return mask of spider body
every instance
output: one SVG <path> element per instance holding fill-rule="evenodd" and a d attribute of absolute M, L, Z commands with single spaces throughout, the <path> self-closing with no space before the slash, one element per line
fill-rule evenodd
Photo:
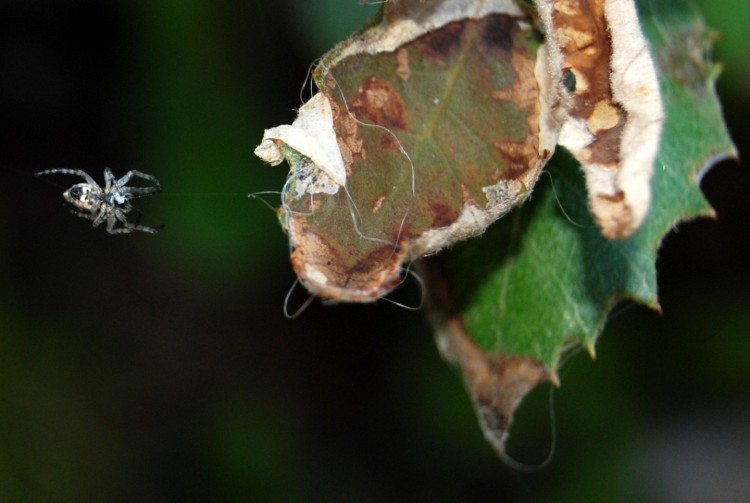
<path fill-rule="evenodd" d="M 155 234 L 164 227 L 155 228 L 139 225 L 140 213 L 135 223 L 128 222 L 126 215 L 133 210 L 131 199 L 152 194 L 161 191 L 160 184 L 154 176 L 134 170 L 128 171 L 121 179 L 116 179 L 109 168 L 105 168 L 104 173 L 105 183 L 102 189 L 90 175 L 81 170 L 62 168 L 39 171 L 36 176 L 55 174 L 66 174 L 80 176 L 85 182 L 74 185 L 63 193 L 63 198 L 71 207 L 71 211 L 74 215 L 93 221 L 94 228 L 106 221 L 109 234 L 126 234 L 139 231 Z M 133 177 L 140 178 L 151 182 L 154 186 L 140 187 L 131 187 L 127 185 Z"/>

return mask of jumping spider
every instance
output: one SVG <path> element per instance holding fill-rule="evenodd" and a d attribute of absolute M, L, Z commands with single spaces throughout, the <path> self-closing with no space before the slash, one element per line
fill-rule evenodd
<path fill-rule="evenodd" d="M 137 230 L 153 234 L 159 232 L 163 226 L 155 228 L 139 225 L 140 217 L 140 211 L 134 223 L 128 222 L 126 214 L 133 210 L 131 199 L 152 194 L 161 191 L 160 184 L 154 176 L 134 170 L 128 171 L 120 180 L 116 179 L 109 168 L 105 168 L 104 172 L 105 184 L 103 188 L 99 186 L 91 176 L 82 170 L 61 168 L 38 171 L 37 176 L 53 174 L 68 174 L 82 177 L 87 182 L 74 185 L 63 193 L 63 199 L 72 206 L 71 213 L 85 219 L 92 220 L 94 228 L 106 221 L 107 225 L 107 231 L 111 234 L 127 234 Z M 134 177 L 141 178 L 155 184 L 149 187 L 130 187 L 126 184 Z M 120 227 L 114 228 L 118 222 L 122 223 Z"/>

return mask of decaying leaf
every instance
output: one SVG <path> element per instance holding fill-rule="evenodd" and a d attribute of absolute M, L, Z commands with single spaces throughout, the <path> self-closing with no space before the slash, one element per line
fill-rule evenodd
<path fill-rule="evenodd" d="M 543 0 L 536 3 L 547 34 L 547 42 L 553 71 L 562 73 L 555 81 L 563 87 L 560 91 L 566 112 L 559 143 L 569 149 L 581 164 L 586 175 L 591 211 L 606 237 L 620 239 L 628 237 L 639 228 L 647 214 L 651 199 L 650 180 L 658 148 L 663 120 L 663 113 L 656 72 L 648 45 L 642 33 L 633 0 Z"/>
<path fill-rule="evenodd" d="M 648 0 L 639 1 L 640 19 L 634 0 L 537 0 L 541 30 L 534 29 L 531 17 L 512 0 L 401 0 L 385 4 L 378 19 L 322 58 L 313 75 L 320 92 L 302 107 L 294 124 L 268 129 L 255 153 L 273 165 L 286 158 L 291 170 L 283 192 L 281 218 L 292 242 L 292 264 L 302 283 L 314 294 L 335 300 L 365 302 L 380 298 L 400 283 L 404 264 L 484 232 L 490 224 L 526 200 L 559 141 L 576 159 L 559 152 L 549 166 L 553 184 L 536 188 L 533 199 L 476 240 L 460 244 L 425 266 L 431 302 L 430 316 L 442 354 L 461 369 L 487 439 L 501 455 L 514 409 L 530 389 L 544 380 L 556 382 L 561 354 L 572 345 L 582 344 L 591 352 L 612 306 L 624 297 L 657 308 L 655 261 L 660 239 L 680 221 L 712 213 L 696 182 L 711 161 L 733 153 L 713 88 L 716 67 L 702 60 L 705 28 L 690 10 L 669 5 L 683 16 L 659 17 Z"/>
<path fill-rule="evenodd" d="M 655 70 L 631 0 L 545 0 L 537 3 L 548 40 L 543 45 L 525 13 L 511 0 L 407 0 L 385 4 L 379 21 L 325 55 L 313 74 L 320 92 L 303 107 L 293 125 L 268 129 L 256 154 L 275 165 L 285 156 L 292 167 L 283 197 L 283 221 L 292 243 L 292 263 L 302 283 L 315 295 L 345 301 L 372 301 L 399 285 L 403 264 L 485 231 L 487 226 L 525 200 L 559 140 L 576 155 L 586 172 L 591 209 L 607 238 L 626 238 L 639 227 L 649 210 L 651 174 L 663 117 Z"/>
<path fill-rule="evenodd" d="M 488 225 L 527 198 L 556 143 L 559 122 L 547 107 L 554 99 L 548 96 L 546 58 L 537 58 L 539 38 L 522 11 L 511 0 L 422 2 L 417 0 L 385 4 L 380 21 L 323 56 L 313 75 L 320 91 L 313 99 L 315 106 L 304 106 L 293 125 L 268 129 L 256 154 L 275 165 L 284 154 L 292 167 L 283 196 L 283 221 L 293 246 L 292 264 L 302 283 L 315 295 L 345 301 L 373 301 L 399 284 L 404 263 L 437 251 L 457 241 L 482 233 Z M 323 137 L 330 138 L 333 128 L 346 175 L 343 181 L 332 166 L 335 155 L 324 156 Z M 332 110 L 332 126 L 326 112 Z"/>
<path fill-rule="evenodd" d="M 487 351 L 476 343 L 467 331 L 461 316 L 454 303 L 455 295 L 450 291 L 451 285 L 440 268 L 438 261 L 425 269 L 430 287 L 430 320 L 435 329 L 435 337 L 438 348 L 443 358 L 461 369 L 467 389 L 485 437 L 500 455 L 504 456 L 505 444 L 514 412 L 521 401 L 536 385 L 549 380 L 557 383 L 557 377 L 540 361 L 522 355 L 514 356 Z"/>
<path fill-rule="evenodd" d="M 279 165 L 284 159 L 283 151 L 277 142 L 304 154 L 308 160 L 309 170 L 296 165 L 297 177 L 290 179 L 296 185 L 290 188 L 292 193 L 298 198 L 307 193 L 312 194 L 322 193 L 335 194 L 339 187 L 346 184 L 346 171 L 333 126 L 333 117 L 330 103 L 324 95 L 319 94 L 314 96 L 300 108 L 297 118 L 291 126 L 283 125 L 265 131 L 262 143 L 256 149 L 256 154 L 272 165 Z M 309 183 L 303 185 L 304 180 Z"/>
<path fill-rule="evenodd" d="M 736 154 L 725 128 L 713 86 L 717 67 L 704 59 L 711 41 L 705 26 L 692 9 L 675 0 L 667 6 L 645 0 L 638 5 L 651 53 L 656 57 L 665 121 L 652 182 L 652 207 L 638 232 L 625 240 L 606 240 L 592 220 L 585 201 L 586 191 L 575 160 L 558 152 L 549 164 L 550 183 L 539 182 L 532 200 L 493 226 L 480 238 L 454 246 L 449 252 L 427 261 L 425 275 L 432 300 L 431 318 L 440 348 L 450 347 L 449 359 L 459 364 L 485 434 L 500 454 L 504 454 L 503 433 L 497 425 L 507 428 L 515 406 L 526 389 L 543 380 L 556 381 L 562 354 L 572 346 L 583 345 L 593 355 L 596 341 L 614 304 L 628 298 L 658 309 L 655 262 L 659 245 L 664 235 L 679 222 L 713 213 L 697 185 L 701 175 L 718 159 Z M 502 423 L 477 405 L 487 403 L 486 396 L 514 396 L 514 400 L 498 401 Z M 523 361 L 524 369 L 511 381 L 505 366 L 489 362 Z"/>

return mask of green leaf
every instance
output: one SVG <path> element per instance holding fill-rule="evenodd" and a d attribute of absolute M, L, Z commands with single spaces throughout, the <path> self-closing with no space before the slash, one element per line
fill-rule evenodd
<path fill-rule="evenodd" d="M 409 20 L 418 18 L 426 9 L 419 0 L 384 7 L 383 18 L 322 58 L 313 76 L 321 91 L 302 108 L 294 124 L 267 130 L 257 154 L 274 165 L 284 156 L 290 165 L 290 178 L 283 196 L 283 221 L 293 245 L 292 263 L 302 283 L 315 295 L 346 301 L 373 301 L 401 283 L 402 264 L 484 231 L 487 226 L 527 197 L 551 151 L 553 134 L 539 134 L 549 128 L 542 92 L 535 76 L 539 33 L 531 27 L 522 11 L 510 1 L 495 1 L 493 10 L 472 6 L 482 14 L 478 19 L 448 6 L 444 17 L 430 11 L 426 28 L 415 35 Z M 401 9 L 412 9 L 405 18 Z"/>
<path fill-rule="evenodd" d="M 679 222 L 713 214 L 699 187 L 700 176 L 718 159 L 735 155 L 735 149 L 727 133 L 714 87 L 718 68 L 707 59 L 713 37 L 696 12 L 683 1 L 653 2 L 645 0 L 638 2 L 643 27 L 658 65 L 666 118 L 659 155 L 654 167 L 652 208 L 642 228 L 626 241 L 608 241 L 591 220 L 586 204 L 586 191 L 578 164 L 568 155 L 559 151 L 548 166 L 549 178 L 539 183 L 530 201 L 494 226 L 479 239 L 463 243 L 429 263 L 430 286 L 436 292 L 432 317 L 444 355 L 461 366 L 486 436 L 501 454 L 513 410 L 528 389 L 546 378 L 555 382 L 562 354 L 573 345 L 583 344 L 593 356 L 595 343 L 613 306 L 622 299 L 631 299 L 658 310 L 655 262 L 662 237 Z M 516 372 L 516 381 L 508 378 L 508 366 L 521 363 L 527 374 Z"/>
<path fill-rule="evenodd" d="M 293 125 L 268 129 L 256 153 L 274 166 L 286 158 L 291 168 L 279 215 L 292 243 L 292 265 L 303 284 L 315 295 L 345 301 L 371 301 L 384 295 L 401 282 L 402 264 L 484 232 L 489 223 L 530 199 L 478 239 L 457 245 L 447 254 L 424 262 L 432 317 L 440 352 L 460 367 L 486 436 L 501 455 L 515 408 L 532 387 L 545 380 L 557 383 L 561 356 L 572 346 L 583 345 L 591 353 L 614 305 L 626 298 L 659 310 L 655 264 L 660 241 L 678 222 L 713 214 L 699 187 L 699 176 L 719 158 L 735 155 L 713 87 L 719 69 L 706 58 L 715 37 L 686 2 L 637 1 L 644 32 L 659 73 L 660 106 L 651 64 L 628 1 L 592 0 L 573 3 L 539 2 L 541 23 L 550 34 L 543 47 L 527 13 L 511 0 L 426 2 L 419 0 L 390 1 L 369 25 L 323 57 L 313 75 L 320 91 L 302 107 Z M 560 138 L 585 165 L 590 197 L 579 162 L 560 148 L 548 166 L 548 178 L 536 184 L 561 129 Z M 657 142 L 662 110 L 666 116 L 651 184 L 651 206 L 648 212 L 648 170 Z M 638 152 L 642 145 L 655 147 L 645 156 Z M 588 208 L 593 207 L 601 227 L 593 221 Z M 628 221 L 638 209 L 637 224 Z"/>

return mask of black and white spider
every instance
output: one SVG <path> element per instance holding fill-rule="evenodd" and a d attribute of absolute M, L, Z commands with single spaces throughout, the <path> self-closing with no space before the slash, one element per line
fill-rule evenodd
<path fill-rule="evenodd" d="M 63 199 L 72 206 L 71 213 L 83 218 L 92 220 L 94 228 L 106 221 L 107 225 L 107 231 L 111 234 L 126 234 L 137 230 L 153 234 L 159 232 L 163 226 L 155 228 L 139 225 L 140 217 L 140 212 L 135 223 L 128 222 L 126 214 L 133 210 L 131 199 L 152 194 L 161 191 L 160 184 L 154 176 L 134 170 L 128 171 L 120 180 L 116 179 L 109 168 L 105 168 L 104 172 L 105 184 L 103 188 L 99 186 L 91 176 L 82 170 L 61 168 L 39 171 L 36 176 L 55 174 L 68 174 L 82 177 L 86 182 L 74 185 L 63 193 Z M 134 176 L 152 182 L 154 186 L 144 187 L 128 187 L 128 183 Z M 123 225 L 116 228 L 118 222 Z"/>

